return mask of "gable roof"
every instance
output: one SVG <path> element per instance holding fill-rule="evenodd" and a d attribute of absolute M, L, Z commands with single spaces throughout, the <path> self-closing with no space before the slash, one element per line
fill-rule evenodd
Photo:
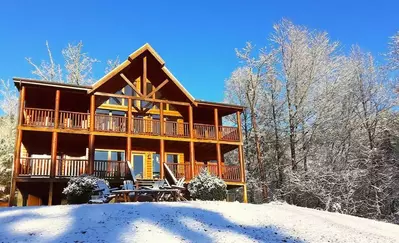
<path fill-rule="evenodd" d="M 125 68 L 130 65 L 131 62 L 147 50 L 160 64 L 162 69 L 170 80 L 178 87 L 193 104 L 198 105 L 195 99 L 183 86 L 171 72 L 165 67 L 165 62 L 159 55 L 150 45 L 151 44 L 146 43 L 141 47 L 128 56 L 127 60 L 122 63 L 93 84 L 91 89 L 87 91 L 90 94 L 94 92 L 105 83 L 120 72 Z"/>

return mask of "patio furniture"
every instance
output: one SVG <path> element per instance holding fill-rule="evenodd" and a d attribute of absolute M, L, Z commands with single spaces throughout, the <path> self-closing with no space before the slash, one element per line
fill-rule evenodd
<path fill-rule="evenodd" d="M 96 182 L 97 190 L 96 188 L 93 192 L 99 194 L 91 197 L 93 198 L 87 203 L 92 204 L 98 204 L 107 203 L 111 201 L 111 200 L 117 196 L 112 192 L 117 189 L 119 188 L 109 188 L 109 187 L 105 182 L 104 180 L 99 180 Z"/>

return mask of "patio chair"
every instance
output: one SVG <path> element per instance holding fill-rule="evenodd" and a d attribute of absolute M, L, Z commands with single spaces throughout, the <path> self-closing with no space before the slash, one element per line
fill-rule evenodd
<path fill-rule="evenodd" d="M 113 190 L 117 190 L 119 188 L 109 188 L 109 187 L 105 182 L 104 180 L 99 180 L 96 182 L 97 186 L 97 190 L 96 188 L 93 192 L 99 194 L 95 196 L 92 196 L 92 199 L 87 203 L 92 204 L 98 204 L 107 203 L 111 201 L 116 195 L 112 193 Z"/>

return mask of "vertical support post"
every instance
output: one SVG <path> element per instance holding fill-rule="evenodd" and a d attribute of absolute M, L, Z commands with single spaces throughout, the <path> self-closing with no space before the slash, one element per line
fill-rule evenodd
<path fill-rule="evenodd" d="M 248 203 L 247 194 L 247 186 L 245 183 L 243 186 L 243 201 L 244 203 Z"/>
<path fill-rule="evenodd" d="M 222 165 L 221 154 L 221 150 L 219 140 L 219 122 L 218 109 L 216 108 L 214 108 L 214 116 L 215 130 L 215 134 L 217 142 L 216 144 L 217 158 L 217 167 L 218 175 L 221 179 L 222 177 Z"/>
<path fill-rule="evenodd" d="M 94 160 L 95 150 L 94 145 L 95 137 L 93 133 L 95 128 L 95 96 L 93 95 L 91 96 L 90 97 L 90 125 L 89 144 L 88 148 L 89 150 L 88 158 L 89 164 L 89 174 L 93 174 L 94 168 Z"/>
<path fill-rule="evenodd" d="M 54 123 L 54 128 L 58 128 L 59 122 L 59 111 L 60 95 L 60 91 L 58 88 L 56 91 L 55 102 L 55 106 Z"/>
<path fill-rule="evenodd" d="M 160 102 L 160 131 L 161 129 L 160 134 L 160 136 L 163 136 L 164 134 L 164 124 L 165 126 L 164 119 L 164 103 L 162 102 Z"/>
<path fill-rule="evenodd" d="M 240 166 L 241 178 L 241 182 L 245 183 L 245 166 L 243 150 L 243 140 L 242 131 L 240 111 L 237 111 L 236 115 L 237 121 L 238 130 L 240 143 L 241 145 L 238 146 L 238 153 Z"/>
<path fill-rule="evenodd" d="M 50 174 L 50 178 L 54 178 L 56 173 L 57 152 L 58 148 L 58 133 L 54 131 L 52 134 L 51 153 L 51 159 Z M 55 105 L 54 124 L 54 128 L 58 128 L 59 120 L 59 112 L 60 94 L 60 90 L 58 89 L 56 90 L 55 101 Z"/>
<path fill-rule="evenodd" d="M 48 206 L 51 206 L 52 205 L 53 193 L 53 188 L 54 184 L 53 186 L 54 182 L 52 181 L 51 180 L 49 187 L 49 193 L 48 202 Z"/>
<path fill-rule="evenodd" d="M 8 201 L 8 206 L 13 206 L 14 200 L 15 200 L 16 182 L 16 177 L 19 175 L 20 171 L 20 158 L 22 141 L 22 137 L 23 133 L 20 127 L 22 125 L 23 121 L 23 115 L 25 99 L 26 90 L 25 86 L 22 86 L 21 88 L 19 102 L 19 111 L 17 135 L 15 144 L 14 159 L 14 167 L 11 184 L 9 202 Z"/>
<path fill-rule="evenodd" d="M 162 139 L 160 139 L 160 178 L 163 179 L 164 179 L 164 165 L 165 157 L 164 140 Z"/>
<path fill-rule="evenodd" d="M 215 132 L 216 140 L 219 141 L 219 122 L 218 109 L 216 108 L 214 108 L 214 116 Z"/>
<path fill-rule="evenodd" d="M 131 98 L 128 98 L 128 102 L 127 117 L 128 120 L 127 125 L 127 133 L 130 134 L 131 134 L 132 130 L 132 102 Z"/>
<path fill-rule="evenodd" d="M 127 134 L 131 134 L 132 130 L 132 99 L 128 98 L 128 104 L 127 117 L 128 121 L 127 130 Z M 127 139 L 126 147 L 126 151 L 125 155 L 127 163 L 132 163 L 131 158 L 131 139 L 129 136 L 125 139 Z"/>
<path fill-rule="evenodd" d="M 195 175 L 194 176 L 195 170 L 195 150 L 194 143 L 193 138 L 194 140 L 193 120 L 193 109 L 191 105 L 188 106 L 189 119 L 189 123 L 190 141 L 190 157 L 191 173 L 191 177 L 192 179 Z"/>
<path fill-rule="evenodd" d="M 221 178 L 222 178 L 222 167 L 221 152 L 220 143 L 218 143 L 220 142 L 216 143 L 217 159 L 217 163 L 218 177 Z"/>
<path fill-rule="evenodd" d="M 143 67 L 142 84 L 143 96 L 146 96 L 147 94 L 147 58 L 145 55 L 143 58 Z"/>
<path fill-rule="evenodd" d="M 58 140 L 58 134 L 57 132 L 53 132 L 52 135 L 51 152 L 51 157 L 50 178 L 54 178 L 56 173 L 56 166 L 57 158 Z"/>

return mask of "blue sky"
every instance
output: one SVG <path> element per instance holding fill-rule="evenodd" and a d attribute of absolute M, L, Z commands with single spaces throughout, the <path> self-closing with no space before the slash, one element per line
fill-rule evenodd
<path fill-rule="evenodd" d="M 223 99 L 224 81 L 239 64 L 233 49 L 243 47 L 248 40 L 259 46 L 266 45 L 272 30 L 272 25 L 285 17 L 297 24 L 309 26 L 309 28 L 327 31 L 333 40 L 341 41 L 344 50 L 349 48 L 352 44 L 358 44 L 365 50 L 377 55 L 386 51 L 389 37 L 399 30 L 399 1 L 309 1 L 305 0 L 297 1 L 150 1 L 9 1 L 0 2 L 0 78 L 7 79 L 14 77 L 32 77 L 31 68 L 24 58 L 31 57 L 38 63 L 46 57 L 45 41 L 48 40 L 55 56 L 61 63 L 60 50 L 70 42 L 83 41 L 85 51 L 102 62 L 95 66 L 95 77 L 99 79 L 104 73 L 105 60 L 118 56 L 123 60 L 132 52 L 146 42 L 150 43 L 165 60 L 167 66 L 195 98 L 219 101 Z"/>

